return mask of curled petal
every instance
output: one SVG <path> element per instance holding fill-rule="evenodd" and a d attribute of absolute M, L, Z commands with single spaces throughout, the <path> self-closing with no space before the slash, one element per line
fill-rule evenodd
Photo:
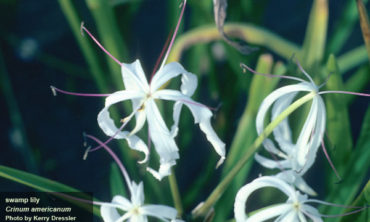
<path fill-rule="evenodd" d="M 100 112 L 97 119 L 100 127 L 106 135 L 111 137 L 113 136 L 117 139 L 126 139 L 130 148 L 144 153 L 145 155 L 144 159 L 140 163 L 146 162 L 148 159 L 149 151 L 147 146 L 140 138 L 135 135 L 130 135 L 130 133 L 126 131 L 120 131 L 118 127 L 115 125 L 114 121 L 110 116 L 109 110 L 108 110 L 110 106 L 116 103 L 127 99 L 138 98 L 142 97 L 143 93 L 138 92 L 134 91 L 119 91 L 114 93 L 106 98 L 105 106 Z M 132 113 L 126 118 L 127 123 L 137 110 L 140 107 L 136 107 Z"/>
<path fill-rule="evenodd" d="M 192 100 L 190 97 L 186 96 L 179 92 L 174 90 L 161 90 L 156 92 L 155 97 L 161 99 L 174 101 L 185 104 L 191 111 L 194 118 L 195 123 L 199 123 L 200 129 L 204 132 L 206 136 L 208 141 L 212 144 L 215 150 L 221 157 L 221 162 L 225 157 L 225 145 L 219 138 L 211 126 L 211 122 L 212 112 L 205 106 Z M 177 110 L 174 110 L 174 114 L 175 112 L 177 116 L 181 110 L 181 107 L 177 107 Z M 179 122 L 175 121 L 175 124 Z"/>
<path fill-rule="evenodd" d="M 146 107 L 145 111 L 147 116 L 148 125 L 150 133 L 150 137 L 153 142 L 160 159 L 160 168 L 158 174 L 154 174 L 159 180 L 164 176 L 170 175 L 170 167 L 175 164 L 175 160 L 179 158 L 178 148 L 161 115 L 153 99 L 149 99 L 146 103 Z M 154 171 L 150 170 L 148 171 L 154 173 Z"/>
<path fill-rule="evenodd" d="M 248 217 L 246 216 L 245 211 L 245 204 L 249 196 L 256 190 L 265 187 L 273 187 L 278 189 L 285 193 L 289 197 L 295 197 L 296 195 L 295 190 L 285 182 L 278 178 L 270 176 L 265 176 L 256 179 L 250 183 L 241 188 L 238 192 L 235 199 L 234 208 L 234 214 L 237 222 L 242 222 L 246 221 Z M 291 204 L 279 204 L 278 206 L 272 207 L 262 211 L 254 215 L 255 220 L 250 221 L 261 221 L 266 220 L 284 213 L 290 210 L 293 210 Z M 268 214 L 263 211 L 268 211 Z"/>
<path fill-rule="evenodd" d="M 157 72 L 153 77 L 152 81 L 151 82 L 151 92 L 154 92 L 161 88 L 166 82 L 173 78 L 179 76 L 177 75 L 183 74 L 182 81 L 181 89 L 184 94 L 191 96 L 194 92 L 197 86 L 197 79 L 194 74 L 191 73 L 185 70 L 182 65 L 176 62 L 172 62 L 170 63 L 165 65 L 164 67 L 157 71 Z"/>
<path fill-rule="evenodd" d="M 176 161 L 170 161 L 168 162 L 160 161 L 160 166 L 158 171 L 155 170 L 149 167 L 148 166 L 147 171 L 153 175 L 157 180 L 161 180 L 163 177 L 171 175 L 171 167 L 175 165 L 176 163 Z"/>
<path fill-rule="evenodd" d="M 149 86 L 140 62 L 141 61 L 137 60 L 136 61 L 130 64 L 122 63 L 121 70 L 123 81 L 126 89 L 129 90 L 148 92 L 149 92 Z"/>
<path fill-rule="evenodd" d="M 312 86 L 309 84 L 304 82 L 298 84 L 285 86 L 278 89 L 274 91 L 265 98 L 261 104 L 258 111 L 256 119 L 256 127 L 258 135 L 259 135 L 263 132 L 264 126 L 264 120 L 268 110 L 273 103 L 278 99 L 281 97 L 293 92 L 302 91 L 308 91 L 308 92 L 312 91 Z"/>

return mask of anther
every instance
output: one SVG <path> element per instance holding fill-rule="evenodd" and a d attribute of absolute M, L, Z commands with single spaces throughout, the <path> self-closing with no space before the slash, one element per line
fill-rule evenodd
<path fill-rule="evenodd" d="M 51 90 L 53 94 L 53 96 L 57 96 L 57 92 L 54 86 L 50 86 Z"/>

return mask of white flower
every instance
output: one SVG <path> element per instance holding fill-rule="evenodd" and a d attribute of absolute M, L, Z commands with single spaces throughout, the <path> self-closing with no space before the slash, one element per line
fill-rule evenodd
<path fill-rule="evenodd" d="M 105 222 L 121 222 L 125 221 L 136 222 L 148 222 L 148 216 L 154 217 L 166 222 L 173 221 L 181 221 L 176 219 L 177 212 L 174 208 L 163 205 L 144 205 L 144 199 L 143 184 L 142 182 L 137 185 L 135 182 L 132 182 L 131 191 L 131 201 L 122 196 L 118 195 L 114 197 L 111 203 L 101 203 L 101 215 L 104 221 Z M 117 209 L 118 209 L 124 212 L 122 216 Z"/>
<path fill-rule="evenodd" d="M 308 218 L 315 222 L 319 222 L 323 221 L 321 218 L 322 216 L 317 209 L 307 204 L 309 202 L 315 202 L 308 199 L 307 195 L 303 195 L 298 191 L 297 191 L 290 185 L 283 180 L 272 176 L 265 176 L 258 178 L 241 188 L 236 195 L 234 206 L 234 215 L 237 222 L 261 222 L 277 217 L 274 221 L 280 222 L 306 222 Z M 283 192 L 288 198 L 285 203 L 278 204 L 259 211 L 248 218 L 245 212 L 245 205 L 251 193 L 252 193 L 256 190 L 265 187 L 271 187 L 276 188 Z"/>
<path fill-rule="evenodd" d="M 326 121 L 326 112 L 324 102 L 318 93 L 318 89 L 313 81 L 307 82 L 302 80 L 302 82 L 297 84 L 285 86 L 274 91 L 264 99 L 259 109 L 256 120 L 256 126 L 258 135 L 262 134 L 264 127 L 264 121 L 268 110 L 272 105 L 271 121 L 275 120 L 288 106 L 292 104 L 293 100 L 299 92 L 312 92 L 316 93 L 312 100 L 311 108 L 301 131 L 296 142 L 293 142 L 290 128 L 288 118 L 285 118 L 273 131 L 273 135 L 280 149 L 276 148 L 272 140 L 267 138 L 263 143 L 265 149 L 276 157 L 282 158 L 282 160 L 273 159 L 269 159 L 258 154 L 255 155 L 256 160 L 265 167 L 270 168 L 278 168 L 284 171 L 277 176 L 295 185 L 304 192 L 315 195 L 315 193 L 304 181 L 301 177 L 311 167 L 315 160 L 317 151 L 324 134 Z"/>
<path fill-rule="evenodd" d="M 194 117 L 195 123 L 199 123 L 201 130 L 205 133 L 207 138 L 221 157 L 221 163 L 225 156 L 225 145 L 218 137 L 212 127 L 210 121 L 213 113 L 205 106 L 194 101 L 190 98 L 193 94 L 197 86 L 197 79 L 195 75 L 186 71 L 178 62 L 173 62 L 165 65 L 158 70 L 153 77 L 150 83 L 148 83 L 140 63 L 137 59 L 134 63 L 130 64 L 122 63 L 122 76 L 124 85 L 126 90 L 118 91 L 108 96 L 105 102 L 105 106 L 98 115 L 98 123 L 101 129 L 109 136 L 119 139 L 126 139 L 131 148 L 145 153 L 144 163 L 148 158 L 149 151 L 147 146 L 135 133 L 141 130 L 147 120 L 150 138 L 153 142 L 160 159 L 160 166 L 158 172 L 148 167 L 148 171 L 152 173 L 160 181 L 163 177 L 171 174 L 170 168 L 176 164 L 176 159 L 179 159 L 178 148 L 173 137 L 177 136 L 178 124 L 182 105 L 186 105 L 190 110 Z M 133 108 L 132 114 L 123 121 L 128 122 L 134 114 L 136 121 L 136 126 L 131 132 L 125 131 L 120 131 L 109 114 L 109 106 L 125 100 L 131 100 Z M 170 131 L 167 127 L 155 102 L 156 99 L 166 100 L 175 102 L 173 115 L 174 123 Z M 181 91 L 160 88 L 171 79 L 182 75 Z"/>

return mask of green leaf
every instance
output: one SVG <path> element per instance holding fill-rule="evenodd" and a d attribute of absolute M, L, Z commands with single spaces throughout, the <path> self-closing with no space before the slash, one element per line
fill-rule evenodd
<path fill-rule="evenodd" d="M 301 56 L 303 59 L 302 63 L 304 67 L 318 66 L 323 58 L 325 47 L 328 19 L 328 4 L 327 0 L 315 0 L 312 7 L 310 14 L 307 29 L 306 27 L 306 32 Z"/>
<path fill-rule="evenodd" d="M 83 193 L 77 189 L 68 186 L 58 182 L 51 180 L 32 174 L 19 170 L 4 166 L 0 165 L 0 177 L 16 182 L 43 192 L 76 192 Z M 93 210 L 94 215 L 100 216 L 100 211 L 99 207 L 95 206 L 91 206 L 91 204 L 85 203 L 65 197 L 62 198 L 75 204 L 86 210 L 90 211 Z M 82 195 L 75 198 L 82 198 L 80 199 L 93 200 L 86 194 L 80 194 Z"/>
<path fill-rule="evenodd" d="M 122 177 L 122 175 L 116 163 L 111 163 L 110 172 L 110 187 L 111 195 L 112 197 L 116 195 L 128 196 L 125 187 L 124 180 Z"/>
<path fill-rule="evenodd" d="M 347 95 L 337 94 L 329 94 L 325 96 L 325 101 L 327 112 L 327 128 L 326 130 L 328 138 L 328 150 L 333 161 L 334 165 L 338 171 L 340 175 L 344 173 L 345 166 L 347 165 L 348 157 L 352 151 L 353 145 L 351 132 L 351 128 L 347 105 L 343 99 Z M 327 82 L 326 87 L 327 90 L 340 90 L 344 88 L 341 76 L 339 72 L 338 66 L 334 55 L 330 55 L 327 65 L 327 72 L 330 77 Z M 327 184 L 329 186 L 333 186 L 338 179 L 333 173 L 329 173 L 330 176 L 326 178 Z M 332 172 L 332 169 L 329 171 Z"/>
<path fill-rule="evenodd" d="M 369 151 L 370 143 L 370 108 L 368 108 L 364 119 L 363 124 L 358 142 L 354 150 L 349 157 L 349 160 L 346 166 L 345 173 L 341 182 L 332 187 L 326 199 L 327 202 L 338 204 L 346 205 L 350 205 L 359 189 L 361 184 L 368 174 L 367 174 L 370 167 L 370 149 Z M 320 212 L 324 214 L 332 215 L 336 215 L 342 213 L 343 208 L 322 205 L 320 208 Z M 340 218 L 331 218 L 326 221 L 339 221 Z"/>
<path fill-rule="evenodd" d="M 352 206 L 357 206 L 361 207 L 368 206 L 368 205 L 370 202 L 370 181 L 369 179 L 365 187 L 360 194 L 356 199 L 351 205 Z M 343 217 L 342 218 L 340 221 L 341 222 L 363 221 L 369 221 L 369 208 L 365 209 L 363 209 L 363 211 Z M 351 209 L 347 209 L 346 212 L 350 212 L 354 210 L 353 208 L 349 208 Z"/>
<path fill-rule="evenodd" d="M 340 14 L 340 18 L 335 21 L 334 22 L 334 26 L 333 30 L 330 34 L 330 40 L 329 38 L 327 49 L 328 53 L 330 53 L 337 54 L 342 48 L 345 44 L 349 37 L 353 32 L 353 29 L 356 27 L 358 19 L 358 11 L 356 6 L 356 2 L 352 0 L 347 0 L 344 7 L 343 6 L 343 10 Z M 365 3 L 369 0 L 364 0 Z"/>

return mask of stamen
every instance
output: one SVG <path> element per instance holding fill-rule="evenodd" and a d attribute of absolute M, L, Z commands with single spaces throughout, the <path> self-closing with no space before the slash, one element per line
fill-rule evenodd
<path fill-rule="evenodd" d="M 356 95 L 359 96 L 370 97 L 370 94 L 362 93 L 353 92 L 345 91 L 320 91 L 322 92 L 317 93 L 322 95 L 325 94 L 333 93 L 340 94 Z"/>
<path fill-rule="evenodd" d="M 121 66 L 122 66 L 122 63 L 110 53 L 109 52 L 109 51 L 105 49 L 97 39 L 89 32 L 87 28 L 85 28 L 83 21 L 81 24 L 81 30 L 86 32 L 95 43 L 100 47 L 103 52 L 104 52 L 109 56 L 118 64 Z"/>
<path fill-rule="evenodd" d="M 338 182 L 340 182 L 342 179 L 336 169 L 330 158 L 330 157 L 327 152 L 327 150 L 325 146 L 323 139 L 321 142 L 322 148 L 323 151 L 329 163 L 335 174 L 339 180 Z"/>
<path fill-rule="evenodd" d="M 186 4 L 186 1 L 188 0 L 184 0 L 182 5 L 182 9 L 180 14 L 179 19 L 177 24 L 173 35 L 170 43 L 164 58 L 162 63 L 160 69 L 163 67 L 166 62 L 168 56 L 170 52 L 174 42 L 176 36 L 182 19 L 184 12 Z"/>
<path fill-rule="evenodd" d="M 303 202 L 304 203 L 316 203 L 326 205 L 337 207 L 346 208 L 364 208 L 361 206 L 352 206 L 346 205 L 336 204 L 320 200 L 314 199 L 309 199 Z"/>
<path fill-rule="evenodd" d="M 168 36 L 164 46 L 161 51 L 160 55 L 157 60 L 153 69 L 149 83 L 151 83 L 153 77 L 156 72 L 160 62 L 162 60 L 164 52 L 168 45 L 171 37 L 171 31 L 170 34 Z"/>
<path fill-rule="evenodd" d="M 112 136 L 102 144 L 106 145 L 113 140 L 118 133 L 122 131 L 122 130 L 128 122 L 126 122 L 122 124 L 120 128 L 116 131 L 114 135 Z M 99 146 L 89 149 L 88 152 L 93 152 L 100 149 L 100 148 L 104 148 L 102 147 L 104 146 L 100 145 Z"/>
<path fill-rule="evenodd" d="M 90 153 L 91 147 L 90 145 L 85 151 L 84 155 L 83 156 L 83 160 L 86 160 L 88 156 L 89 151 Z M 85 138 L 85 137 L 84 136 L 84 138 Z M 85 144 L 84 145 L 85 147 Z"/>
<path fill-rule="evenodd" d="M 242 63 L 240 63 L 241 69 L 242 67 L 244 74 L 246 71 L 246 69 L 253 73 L 254 74 L 263 76 L 273 78 L 289 79 L 294 80 L 304 82 L 304 80 L 297 77 L 281 75 L 277 75 L 261 73 L 254 70 L 248 66 Z"/>
<path fill-rule="evenodd" d="M 322 214 L 319 216 L 327 218 L 341 217 L 346 216 L 360 212 L 368 208 L 369 207 L 363 207 L 360 209 L 354 210 L 346 213 L 334 215 L 326 215 Z"/>
<path fill-rule="evenodd" d="M 95 137 L 91 135 L 87 134 L 85 134 L 86 137 L 91 139 L 98 143 L 101 146 L 108 152 L 117 164 L 119 167 L 129 189 L 131 194 L 132 194 L 132 190 L 130 177 L 129 176 L 124 166 L 115 153 L 105 144 Z"/>
<path fill-rule="evenodd" d="M 106 145 L 115 138 L 118 134 L 118 133 L 122 131 L 123 129 L 131 119 L 137 111 L 141 106 L 141 104 L 139 104 L 139 106 L 135 109 L 133 111 L 130 115 L 121 120 L 122 124 L 119 129 L 115 132 L 113 136 L 112 136 L 102 144 Z M 93 152 L 103 147 L 104 146 L 100 145 L 98 146 L 93 148 L 89 150 L 89 152 Z"/>
<path fill-rule="evenodd" d="M 297 65 L 300 70 L 309 80 L 313 85 L 316 85 L 312 78 L 310 76 L 303 68 L 299 62 L 298 59 L 296 61 Z"/>
<path fill-rule="evenodd" d="M 318 85 L 318 89 L 322 88 L 325 84 L 326 85 L 333 73 L 334 72 L 330 72 L 328 76 L 326 78 L 324 82 L 319 86 Z"/>
<path fill-rule="evenodd" d="M 53 86 L 50 86 L 51 89 L 54 96 L 58 95 L 57 94 L 57 92 L 64 94 L 76 96 L 93 97 L 106 97 L 112 94 L 96 94 L 80 93 L 70 92 L 59 89 Z"/>

